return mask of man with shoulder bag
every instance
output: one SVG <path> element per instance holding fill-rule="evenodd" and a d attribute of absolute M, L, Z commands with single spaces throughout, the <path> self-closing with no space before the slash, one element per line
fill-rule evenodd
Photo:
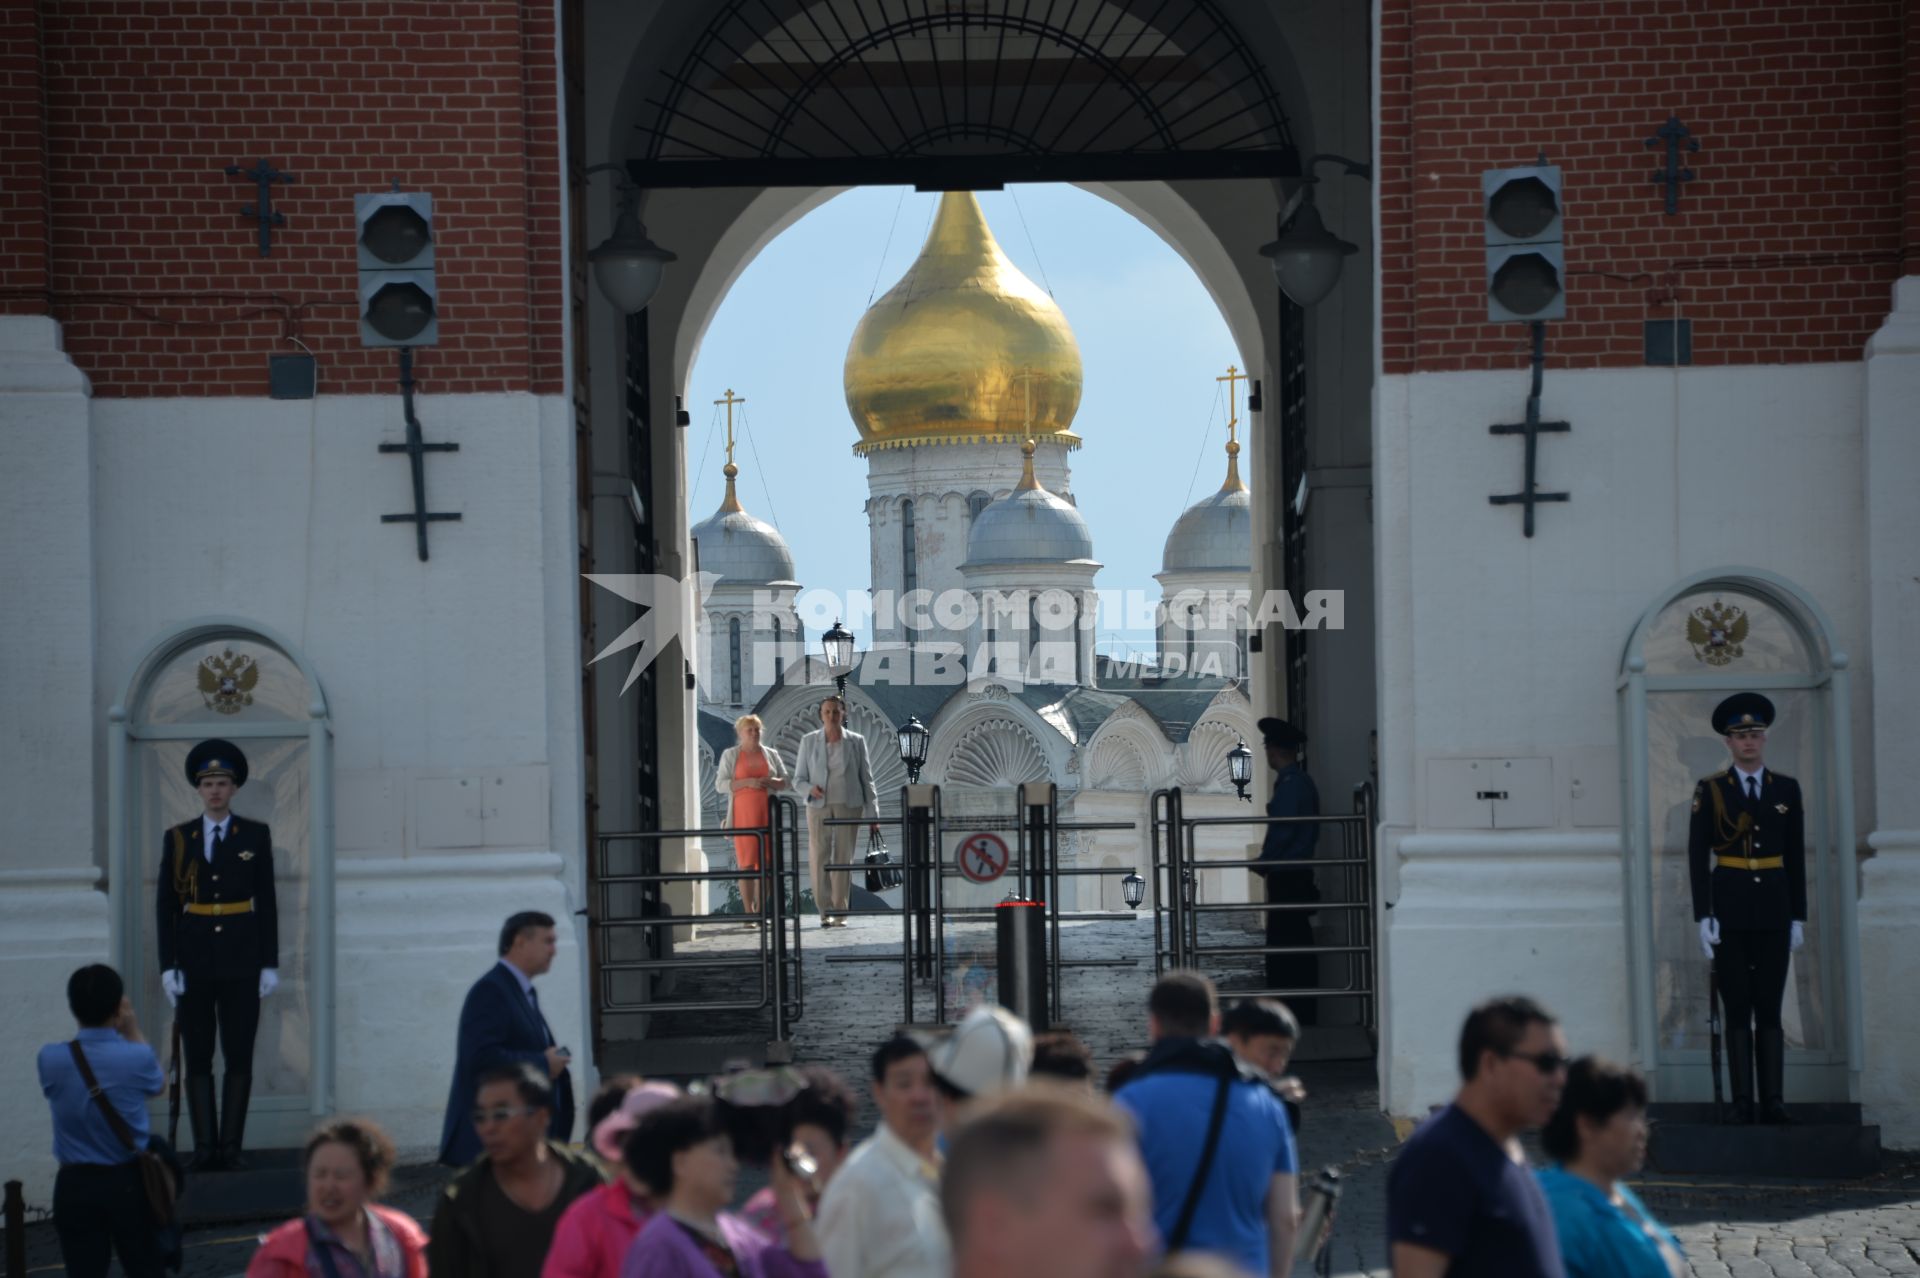
<path fill-rule="evenodd" d="M 170 1148 L 150 1133 L 146 1099 L 162 1092 L 166 1082 L 157 1056 L 141 1035 L 121 977 L 110 966 L 95 964 L 77 970 L 68 982 L 68 1002 L 79 1028 L 74 1040 L 44 1045 L 38 1056 L 39 1081 L 52 1109 L 55 1155 L 60 1165 L 54 1188 L 53 1219 L 69 1278 L 104 1278 L 116 1253 L 128 1278 L 159 1278 L 165 1268 L 180 1268 L 180 1233 L 174 1206 L 181 1178 Z"/>
<path fill-rule="evenodd" d="M 1198 973 L 1177 970 L 1162 977 L 1153 988 L 1148 1005 L 1152 1049 L 1131 1078 L 1114 1096 L 1115 1103 L 1134 1117 L 1153 1192 L 1155 1218 L 1170 1255 L 1184 1250 L 1224 1255 L 1250 1274 L 1280 1277 L 1291 1272 L 1299 1219 L 1298 1164 L 1290 1125 L 1281 1099 L 1258 1072 L 1242 1068 L 1228 1044 L 1214 1040 L 1220 1029 L 1218 1001 L 1212 982 Z"/>

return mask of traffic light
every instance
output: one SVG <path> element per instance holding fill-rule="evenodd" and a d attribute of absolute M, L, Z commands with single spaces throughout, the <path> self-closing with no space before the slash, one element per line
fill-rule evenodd
<path fill-rule="evenodd" d="M 1565 268 L 1563 230 L 1562 174 L 1558 166 L 1540 165 L 1483 172 L 1482 176 L 1489 320 L 1496 322 L 1545 320 L 1565 318 Z"/>
<path fill-rule="evenodd" d="M 359 286 L 359 325 L 362 344 L 372 347 L 411 347 L 437 345 L 438 336 L 432 196 L 428 193 L 395 191 L 356 195 L 355 204 Z"/>

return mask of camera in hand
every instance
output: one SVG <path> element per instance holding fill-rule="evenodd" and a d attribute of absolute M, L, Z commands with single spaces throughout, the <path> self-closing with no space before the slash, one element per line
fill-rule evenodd
<path fill-rule="evenodd" d="M 1342 1191 L 1339 1171 L 1331 1166 L 1322 1169 L 1308 1193 L 1295 1239 L 1294 1258 L 1296 1262 L 1311 1259 L 1321 1250 L 1332 1214 Z"/>

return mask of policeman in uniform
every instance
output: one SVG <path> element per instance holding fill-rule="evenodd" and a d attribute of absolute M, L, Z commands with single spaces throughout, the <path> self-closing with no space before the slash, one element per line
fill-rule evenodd
<path fill-rule="evenodd" d="M 200 742 L 188 754 L 185 773 L 204 803 L 204 814 L 165 831 L 157 891 L 158 950 L 163 988 L 176 1007 L 187 1057 L 185 1082 L 196 1169 L 240 1168 L 260 1000 L 277 988 L 277 917 L 270 827 L 230 812 L 231 796 L 248 779 L 248 760 L 234 744 L 218 739 Z M 216 1032 L 225 1069 L 219 1115 L 215 1113 L 212 1074 Z"/>
<path fill-rule="evenodd" d="M 1313 859 L 1319 825 L 1310 823 L 1267 825 L 1260 858 L 1269 904 L 1308 905 L 1320 900 L 1310 868 L 1276 868 Z M 1269 817 L 1319 816 L 1317 787 L 1300 762 L 1300 749 L 1306 742 L 1305 734 L 1281 718 L 1263 718 L 1256 724 L 1263 737 L 1268 765 L 1276 774 L 1266 812 Z M 1267 988 L 1280 991 L 1315 989 L 1320 985 L 1318 956 L 1310 954 L 1270 954 L 1266 956 Z M 1292 909 L 1266 911 L 1266 942 L 1268 946 L 1296 948 L 1314 944 L 1309 910 Z M 1299 999 L 1292 1007 L 1299 1023 L 1317 1023 L 1317 999 Z"/>
<path fill-rule="evenodd" d="M 1727 1054 L 1735 1122 L 1754 1122 L 1754 1066 L 1757 1059 L 1762 1122 L 1788 1123 L 1783 1096 L 1784 1040 L 1780 1013 L 1791 952 L 1802 946 L 1806 904 L 1803 801 L 1797 780 L 1764 768 L 1765 736 L 1776 715 L 1768 698 L 1752 692 L 1727 697 L 1712 713 L 1712 728 L 1726 739 L 1733 765 L 1697 783 L 1690 817 L 1689 856 L 1693 907 L 1703 951 L 1716 967 L 1717 983 L 1725 1013 Z"/>

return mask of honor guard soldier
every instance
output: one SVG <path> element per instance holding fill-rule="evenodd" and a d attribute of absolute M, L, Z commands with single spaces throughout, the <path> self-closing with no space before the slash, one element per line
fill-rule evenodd
<path fill-rule="evenodd" d="M 1260 858 L 1269 905 L 1306 906 L 1320 900 L 1310 867 L 1278 869 L 1283 864 L 1312 861 L 1317 841 L 1318 824 L 1305 822 L 1267 825 Z M 1300 761 L 1300 751 L 1307 739 L 1304 733 L 1281 718 L 1262 718 L 1256 725 L 1263 738 L 1267 762 L 1276 775 L 1266 811 L 1269 817 L 1318 817 L 1320 812 L 1317 788 Z M 1267 987 L 1285 994 L 1319 987 L 1319 963 L 1314 954 L 1267 954 L 1266 963 Z M 1314 943 L 1309 910 L 1295 908 L 1265 912 L 1267 946 L 1294 949 L 1309 947 Z M 1301 1024 L 1317 1023 L 1317 1000 L 1300 999 L 1292 1009 Z"/>
<path fill-rule="evenodd" d="M 217 739 L 201 742 L 189 752 L 185 773 L 203 801 L 204 814 L 165 831 L 157 890 L 158 949 L 163 989 L 176 1007 L 186 1052 L 185 1086 L 197 1169 L 240 1168 L 260 1001 L 277 988 L 277 917 L 270 827 L 231 813 L 231 797 L 248 779 L 248 762 L 232 743 Z M 215 1115 L 212 1072 L 216 1032 L 225 1070 L 220 1108 Z"/>
<path fill-rule="evenodd" d="M 1806 903 L 1803 802 L 1798 781 L 1764 767 L 1765 736 L 1776 715 L 1768 698 L 1749 691 L 1726 698 L 1712 713 L 1712 728 L 1726 739 L 1733 763 L 1726 771 L 1698 781 L 1692 802 L 1688 848 L 1693 906 L 1703 952 L 1715 965 L 1718 989 L 1725 1010 L 1727 1055 L 1735 1122 L 1754 1121 L 1754 1068 L 1757 1059 L 1762 1122 L 1788 1123 L 1783 1090 L 1784 1048 L 1781 1013 L 1790 953 L 1802 946 Z"/>

